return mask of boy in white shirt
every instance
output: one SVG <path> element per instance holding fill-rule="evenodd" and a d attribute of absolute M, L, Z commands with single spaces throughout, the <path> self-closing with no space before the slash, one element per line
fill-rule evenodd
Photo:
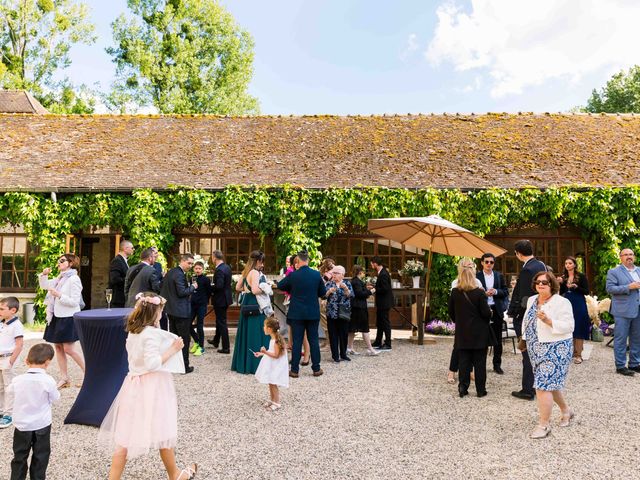
<path fill-rule="evenodd" d="M 17 316 L 17 312 L 20 305 L 16 297 L 7 297 L 0 299 L 0 415 L 0 428 L 6 428 L 12 426 L 12 411 L 7 392 L 8 387 L 15 376 L 15 368 L 16 362 L 23 348 L 23 326 Z"/>
<path fill-rule="evenodd" d="M 32 453 L 31 463 L 29 467 L 31 480 L 45 480 L 50 454 L 50 437 L 52 418 L 51 405 L 61 397 L 55 381 L 46 371 L 54 356 L 53 346 L 45 343 L 33 345 L 29 351 L 26 362 L 29 368 L 27 372 L 14 378 L 9 388 L 9 393 L 13 401 L 13 422 L 15 427 L 13 441 L 13 447 L 14 457 L 11 463 L 11 480 L 22 480 L 26 478 L 27 472 L 27 462 L 31 449 Z"/>

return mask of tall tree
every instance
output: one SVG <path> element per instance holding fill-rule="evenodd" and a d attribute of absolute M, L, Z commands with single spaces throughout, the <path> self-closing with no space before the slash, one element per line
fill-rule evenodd
<path fill-rule="evenodd" d="M 640 66 L 637 65 L 632 67 L 626 72 L 623 70 L 613 75 L 612 77 L 599 92 L 594 89 L 590 97 L 584 110 L 588 112 L 597 113 L 603 112 L 610 113 L 640 113 Z"/>
<path fill-rule="evenodd" d="M 29 90 L 46 107 L 54 97 L 62 98 L 65 89 L 71 88 L 68 80 L 56 81 L 55 75 L 69 66 L 71 62 L 69 54 L 72 45 L 80 43 L 89 44 L 95 42 L 94 25 L 88 21 L 88 8 L 84 3 L 70 0 L 0 0 L 0 87 Z"/>
<path fill-rule="evenodd" d="M 121 110 L 131 101 L 141 106 L 155 106 L 161 113 L 185 113 L 250 114 L 258 112 L 258 101 L 246 92 L 253 72 L 253 41 L 250 35 L 238 26 L 231 15 L 215 0 L 128 0 L 128 6 L 134 16 L 129 19 L 123 14 L 112 24 L 116 47 L 106 49 L 116 64 L 117 80 L 107 103 Z"/>

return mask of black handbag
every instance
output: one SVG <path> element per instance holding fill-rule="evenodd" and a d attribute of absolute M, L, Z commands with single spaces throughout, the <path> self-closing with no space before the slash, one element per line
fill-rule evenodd
<path fill-rule="evenodd" d="M 240 311 L 241 315 L 242 315 L 246 317 L 255 316 L 260 314 L 260 308 L 258 304 L 251 304 L 247 305 L 241 305 Z"/>
<path fill-rule="evenodd" d="M 344 321 L 350 321 L 351 317 L 350 309 L 345 305 L 344 304 L 340 304 L 338 310 L 338 319 Z"/>

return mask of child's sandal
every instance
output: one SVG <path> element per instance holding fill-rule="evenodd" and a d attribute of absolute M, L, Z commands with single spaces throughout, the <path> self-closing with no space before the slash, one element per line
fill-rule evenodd
<path fill-rule="evenodd" d="M 261 402 L 263 407 L 266 408 L 268 408 L 272 403 L 272 401 L 270 400 L 266 400 L 262 402 Z"/>
<path fill-rule="evenodd" d="M 60 389 L 62 389 L 67 388 L 71 386 L 70 380 L 68 379 L 63 379 L 65 380 L 60 380 L 57 384 L 57 388 Z"/>
<path fill-rule="evenodd" d="M 280 409 L 281 409 L 281 404 L 275 403 L 276 402 L 271 402 L 271 406 L 270 404 L 266 409 L 272 411 L 276 411 Z"/>
<path fill-rule="evenodd" d="M 188 480 L 194 478 L 198 470 L 198 466 L 194 463 L 191 467 L 187 467 L 181 470 L 181 471 L 179 475 L 176 479 L 177 480 Z"/>

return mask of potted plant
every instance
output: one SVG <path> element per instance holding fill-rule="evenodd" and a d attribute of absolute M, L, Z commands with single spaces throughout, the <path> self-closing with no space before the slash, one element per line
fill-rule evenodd
<path fill-rule="evenodd" d="M 412 277 L 413 281 L 413 288 L 419 288 L 420 281 L 420 277 L 425 274 L 424 263 L 418 260 L 407 260 L 400 272 L 404 276 Z"/>

